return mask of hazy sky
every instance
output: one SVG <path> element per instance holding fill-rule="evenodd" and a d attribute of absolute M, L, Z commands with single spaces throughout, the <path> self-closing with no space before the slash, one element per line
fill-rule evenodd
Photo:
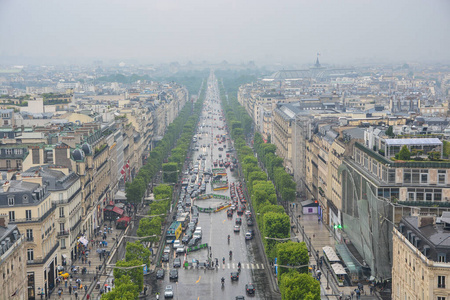
<path fill-rule="evenodd" d="M 266 62 L 303 63 L 314 61 L 317 51 L 321 53 L 320 61 L 332 64 L 372 61 L 383 62 L 450 62 L 450 0 L 444 0 L 279 0 L 201 0 L 0 0 L 0 56 L 48 57 L 57 60 L 85 59 L 122 60 L 133 59 L 153 63 L 176 61 L 182 62 L 204 60 L 215 62 L 226 61 L 239 63 L 254 60 L 258 63 Z"/>

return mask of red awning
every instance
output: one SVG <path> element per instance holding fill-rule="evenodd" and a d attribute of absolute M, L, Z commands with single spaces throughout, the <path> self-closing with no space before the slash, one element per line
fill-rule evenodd
<path fill-rule="evenodd" d="M 116 206 L 115 206 L 112 211 L 120 215 L 123 215 L 124 211 L 124 210 Z"/>

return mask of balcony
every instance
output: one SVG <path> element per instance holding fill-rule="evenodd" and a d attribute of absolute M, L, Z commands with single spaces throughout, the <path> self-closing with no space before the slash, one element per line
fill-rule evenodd
<path fill-rule="evenodd" d="M 26 242 L 34 242 L 34 237 L 32 236 L 27 237 L 25 238 Z"/>
<path fill-rule="evenodd" d="M 57 235 L 58 239 L 60 237 L 64 237 L 68 236 L 70 232 L 67 230 L 63 230 L 58 232 L 57 231 Z"/>
<path fill-rule="evenodd" d="M 43 221 L 50 215 L 51 215 L 56 208 L 56 206 L 54 203 L 51 208 L 43 215 L 41 217 L 31 218 L 23 218 L 15 219 L 13 222 L 11 219 L 10 223 L 12 224 L 29 223 L 38 223 Z"/>
<path fill-rule="evenodd" d="M 71 197 L 67 199 L 55 200 L 54 199 L 53 203 L 58 204 L 66 204 L 71 202 L 81 191 L 81 187 L 74 193 L 73 193 Z"/>

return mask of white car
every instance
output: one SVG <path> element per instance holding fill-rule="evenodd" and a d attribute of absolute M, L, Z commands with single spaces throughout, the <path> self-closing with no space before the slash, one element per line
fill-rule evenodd
<path fill-rule="evenodd" d="M 164 249 L 164 253 L 170 254 L 170 247 L 168 246 L 167 245 Z"/>
<path fill-rule="evenodd" d="M 186 248 L 183 246 L 178 246 L 180 247 L 176 248 L 176 253 L 182 253 L 186 252 Z"/>
<path fill-rule="evenodd" d="M 182 244 L 180 240 L 175 240 L 173 244 L 173 248 L 176 249 L 181 246 L 182 246 Z"/>
<path fill-rule="evenodd" d="M 174 296 L 173 288 L 172 285 L 167 285 L 164 292 L 164 297 L 167 298 L 173 298 Z"/>

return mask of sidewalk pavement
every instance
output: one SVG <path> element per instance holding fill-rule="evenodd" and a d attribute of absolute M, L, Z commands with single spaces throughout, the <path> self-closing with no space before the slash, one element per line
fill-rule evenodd
<path fill-rule="evenodd" d="M 120 236 L 120 233 L 124 231 L 120 229 L 115 229 L 115 225 L 113 223 L 111 232 L 106 234 L 106 237 L 105 241 L 109 244 L 105 247 L 97 245 L 99 241 L 103 241 L 102 236 L 97 236 L 94 240 L 94 244 L 89 241 L 88 248 L 91 250 L 87 260 L 84 264 L 80 258 L 79 258 L 71 264 L 80 268 L 76 274 L 70 271 L 70 266 L 66 266 L 66 272 L 72 275 L 67 281 L 67 288 L 65 281 L 57 284 L 49 299 L 65 299 L 69 300 L 82 299 L 86 299 L 85 285 L 88 290 L 91 282 L 95 282 L 100 281 L 102 287 L 107 283 L 112 287 L 110 273 L 112 274 L 112 269 L 106 269 L 106 276 L 105 273 L 105 269 L 101 268 L 100 276 L 98 276 L 98 268 L 102 265 L 104 261 L 109 259 L 105 254 L 100 259 L 100 255 L 97 251 L 105 250 L 112 252 L 112 247 L 116 239 L 116 236 Z M 81 284 L 83 288 L 77 290 L 77 296 L 75 296 L 75 289 L 72 288 L 71 292 L 69 292 L 69 285 L 77 286 L 76 280 L 81 279 Z M 90 294 L 90 299 L 97 299 L 99 295 L 100 290 L 95 288 Z M 102 232 L 105 226 L 109 227 L 109 222 L 105 222 L 101 227 Z M 85 266 L 87 270 L 87 274 L 81 274 L 81 271 Z M 58 289 L 62 287 L 62 294 L 60 298 L 58 295 Z"/>
<path fill-rule="evenodd" d="M 292 228 L 291 234 L 297 237 L 300 241 L 305 241 L 307 245 L 310 244 L 316 253 L 310 253 L 310 264 L 314 270 L 317 269 L 318 262 L 316 261 L 316 257 L 323 256 L 322 248 L 325 246 L 330 246 L 334 248 L 336 241 L 326 225 L 321 222 L 323 221 L 318 221 L 318 217 L 315 213 L 311 215 L 302 213 L 301 207 L 298 201 L 290 215 Z M 324 263 L 321 267 L 322 273 L 320 278 L 322 299 L 339 299 L 338 295 L 342 293 L 342 299 L 344 299 L 350 295 L 358 286 L 352 286 L 338 287 L 325 265 Z M 380 299 L 375 295 L 369 295 L 369 286 L 365 284 L 364 289 L 367 293 L 361 295 L 361 299 Z M 303 228 L 297 228 L 297 222 Z M 330 283 L 327 282 L 327 277 L 329 277 Z M 352 297 L 356 300 L 356 295 Z M 291 206 L 288 210 L 292 210 Z"/>

